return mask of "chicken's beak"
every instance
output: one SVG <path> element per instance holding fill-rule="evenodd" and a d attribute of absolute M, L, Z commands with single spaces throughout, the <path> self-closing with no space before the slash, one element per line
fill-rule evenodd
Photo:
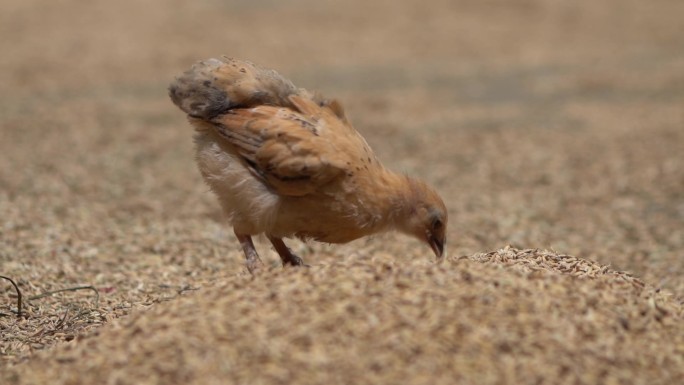
<path fill-rule="evenodd" d="M 439 239 L 433 235 L 431 234 L 429 235 L 428 236 L 428 242 L 433 251 L 438 259 L 441 259 L 443 256 L 445 243 L 445 239 Z"/>

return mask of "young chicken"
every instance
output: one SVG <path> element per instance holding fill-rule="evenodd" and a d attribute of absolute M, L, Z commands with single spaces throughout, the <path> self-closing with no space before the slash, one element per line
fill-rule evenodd
<path fill-rule="evenodd" d="M 390 230 L 397 230 L 427 243 L 438 258 L 442 257 L 446 240 L 447 210 L 440 196 L 425 183 L 404 175 L 396 174 L 383 167 L 365 140 L 348 122 L 338 101 L 324 99 L 294 85 L 275 71 L 263 69 L 249 62 L 224 57 L 199 62 L 175 80 L 169 87 L 169 94 L 173 102 L 186 113 L 195 129 L 196 159 L 201 174 L 217 197 L 231 224 L 244 252 L 248 270 L 253 273 L 261 262 L 250 237 L 264 232 L 280 256 L 284 265 L 302 265 L 303 261 L 284 244 L 283 237 L 295 237 L 329 243 L 344 243 L 369 235 Z"/>

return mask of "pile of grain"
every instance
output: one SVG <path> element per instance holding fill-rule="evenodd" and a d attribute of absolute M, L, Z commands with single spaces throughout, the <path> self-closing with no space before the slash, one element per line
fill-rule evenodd
<path fill-rule="evenodd" d="M 79 339 L 37 355 L 26 364 L 14 366 L 8 374 L 9 384 L 50 383 L 138 383 L 192 383 L 203 384 L 248 383 L 272 384 L 285 383 L 479 383 L 483 384 L 572 383 L 676 383 L 684 374 L 684 306 L 629 275 L 589 261 L 546 251 L 506 248 L 497 252 L 448 259 L 438 265 L 421 259 L 411 263 L 382 262 L 354 259 L 301 269 L 271 269 L 254 278 L 244 273 L 173 301 L 120 320 L 100 330 L 99 335 Z"/>

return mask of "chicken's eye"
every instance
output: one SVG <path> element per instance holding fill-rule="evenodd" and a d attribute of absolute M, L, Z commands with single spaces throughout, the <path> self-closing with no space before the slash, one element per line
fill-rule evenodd
<path fill-rule="evenodd" d="M 435 230 L 439 230 L 443 227 L 443 223 L 439 218 L 435 218 L 432 222 L 432 229 Z"/>

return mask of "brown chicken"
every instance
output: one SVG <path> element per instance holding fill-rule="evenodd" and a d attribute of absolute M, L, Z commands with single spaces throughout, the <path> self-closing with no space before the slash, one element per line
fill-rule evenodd
<path fill-rule="evenodd" d="M 293 237 L 329 243 L 344 243 L 369 235 L 389 230 L 398 230 L 427 243 L 439 259 L 443 255 L 446 238 L 447 212 L 443 201 L 435 191 L 424 183 L 404 175 L 396 174 L 383 167 L 365 140 L 349 123 L 340 104 L 334 100 L 328 100 L 295 86 L 275 71 L 261 68 L 249 62 L 224 57 L 197 63 L 169 86 L 169 94 L 174 103 L 189 116 L 189 120 L 195 129 L 196 159 L 200 172 L 220 202 L 244 251 L 249 271 L 253 272 L 261 262 L 250 237 L 264 232 L 286 265 L 303 265 L 302 260 L 285 245 L 282 238 Z"/>

